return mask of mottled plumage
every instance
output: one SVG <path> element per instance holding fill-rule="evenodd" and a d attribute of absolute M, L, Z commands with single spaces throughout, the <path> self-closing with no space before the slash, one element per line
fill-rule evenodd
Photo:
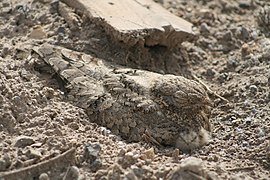
<path fill-rule="evenodd" d="M 168 75 L 164 75 L 143 70 L 132 69 L 112 64 L 83 53 L 77 52 L 62 48 L 49 45 L 42 45 L 44 46 L 34 49 L 46 63 L 51 66 L 65 83 L 65 87 L 69 98 L 78 106 L 85 109 L 91 121 L 108 128 L 114 133 L 120 135 L 125 139 L 129 141 L 140 141 L 146 132 L 159 143 L 165 145 L 172 145 L 184 150 L 192 149 L 201 146 L 207 142 L 209 138 L 208 131 L 210 131 L 209 114 L 210 116 L 210 101 L 203 87 L 196 82 L 180 76 Z"/>

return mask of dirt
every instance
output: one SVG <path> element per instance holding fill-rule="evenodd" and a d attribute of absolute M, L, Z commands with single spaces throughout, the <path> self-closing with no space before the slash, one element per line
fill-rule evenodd
<path fill-rule="evenodd" d="M 194 30 L 198 38 L 193 42 L 188 42 L 171 49 L 159 46 L 151 47 L 143 47 L 139 46 L 127 47 L 122 43 L 110 38 L 103 29 L 91 22 L 79 12 L 73 13 L 75 20 L 69 21 L 60 15 L 58 1 L 44 0 L 27 1 L 4 0 L 0 1 L 0 77 L 0 177 L 10 179 L 182 179 L 270 179 L 270 67 L 270 42 L 269 38 L 270 20 L 270 5 L 269 1 L 257 0 L 240 1 L 232 0 L 216 0 L 190 1 L 170 0 L 158 1 L 168 10 L 194 24 Z M 189 152 L 182 152 L 172 147 L 160 147 L 147 142 L 129 143 L 114 134 L 109 130 L 90 121 L 83 109 L 77 107 L 67 100 L 64 90 L 55 77 L 54 73 L 41 73 L 48 70 L 36 68 L 31 60 L 31 49 L 44 43 L 49 43 L 89 54 L 96 57 L 133 68 L 145 69 L 161 73 L 170 73 L 201 81 L 217 94 L 228 100 L 221 99 L 212 92 L 213 107 L 210 121 L 212 125 L 212 138 L 209 144 Z M 75 148 L 75 155 L 71 156 L 69 152 Z"/>

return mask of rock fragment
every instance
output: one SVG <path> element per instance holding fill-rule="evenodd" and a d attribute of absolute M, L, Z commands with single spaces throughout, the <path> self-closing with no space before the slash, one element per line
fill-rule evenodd
<path fill-rule="evenodd" d="M 47 35 L 43 28 L 41 26 L 37 26 L 33 28 L 33 29 L 29 35 L 30 38 L 35 39 L 43 39 L 47 37 Z"/>
<path fill-rule="evenodd" d="M 14 145 L 16 147 L 23 148 L 30 145 L 34 144 L 35 141 L 34 141 L 33 137 L 25 136 L 23 135 L 18 137 L 17 136 L 16 141 Z"/>
<path fill-rule="evenodd" d="M 89 144 L 85 146 L 84 157 L 84 158 L 88 163 L 92 163 L 97 159 L 99 158 L 99 155 L 101 148 L 99 144 Z"/>
<path fill-rule="evenodd" d="M 101 146 L 98 144 L 89 144 L 85 146 L 84 154 L 83 157 L 83 161 L 85 161 L 89 164 L 92 171 L 96 171 L 100 168 L 102 164 L 101 160 L 99 156 L 99 154 L 101 150 Z"/>
<path fill-rule="evenodd" d="M 39 180 L 50 180 L 50 179 L 47 173 L 42 173 L 41 175 L 40 173 Z"/>
<path fill-rule="evenodd" d="M 213 179 L 214 180 L 218 179 L 218 178 L 214 172 L 211 172 L 204 167 L 203 162 L 201 159 L 193 157 L 189 157 L 182 162 L 178 168 L 177 168 L 170 174 L 168 179 L 173 180 L 182 180 L 186 179 L 199 180 Z"/>
<path fill-rule="evenodd" d="M 0 160 L 0 171 L 2 171 L 6 170 L 6 164 L 5 160 L 1 159 Z"/>
<path fill-rule="evenodd" d="M 147 159 L 149 159 L 153 160 L 155 157 L 155 155 L 154 148 L 151 148 L 147 150 L 144 152 L 144 156 L 145 155 Z"/>
<path fill-rule="evenodd" d="M 64 180 L 78 180 L 80 175 L 79 170 L 80 169 L 76 166 L 71 166 L 68 170 L 66 174 L 63 179 Z"/>

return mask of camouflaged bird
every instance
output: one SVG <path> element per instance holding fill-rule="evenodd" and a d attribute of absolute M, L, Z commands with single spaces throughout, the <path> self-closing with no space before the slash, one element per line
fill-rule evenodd
<path fill-rule="evenodd" d="M 122 66 L 115 65 L 86 54 L 46 44 L 36 48 L 34 50 L 56 73 L 63 81 L 69 98 L 78 106 L 85 109 L 89 117 L 90 121 L 109 128 L 114 134 L 118 134 L 128 141 L 141 141 L 145 134 L 158 144 L 174 146 L 182 150 L 190 150 L 201 146 L 207 143 L 209 139 L 210 123 L 209 124 L 210 108 L 211 102 L 204 88 L 198 83 L 180 76 L 170 75 L 164 75 L 143 70 L 127 68 Z"/>

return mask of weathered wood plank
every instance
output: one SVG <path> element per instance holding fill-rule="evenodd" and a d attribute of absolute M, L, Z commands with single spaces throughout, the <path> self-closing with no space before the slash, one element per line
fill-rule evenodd
<path fill-rule="evenodd" d="M 158 4 L 150 0 L 62 0 L 63 2 L 76 9 L 83 11 L 93 21 L 103 26 L 108 34 L 119 40 L 124 42 L 130 46 L 137 44 L 141 44 L 149 46 L 162 45 L 172 47 L 184 41 L 192 39 L 194 35 L 192 31 L 192 24 L 174 15 Z"/>

